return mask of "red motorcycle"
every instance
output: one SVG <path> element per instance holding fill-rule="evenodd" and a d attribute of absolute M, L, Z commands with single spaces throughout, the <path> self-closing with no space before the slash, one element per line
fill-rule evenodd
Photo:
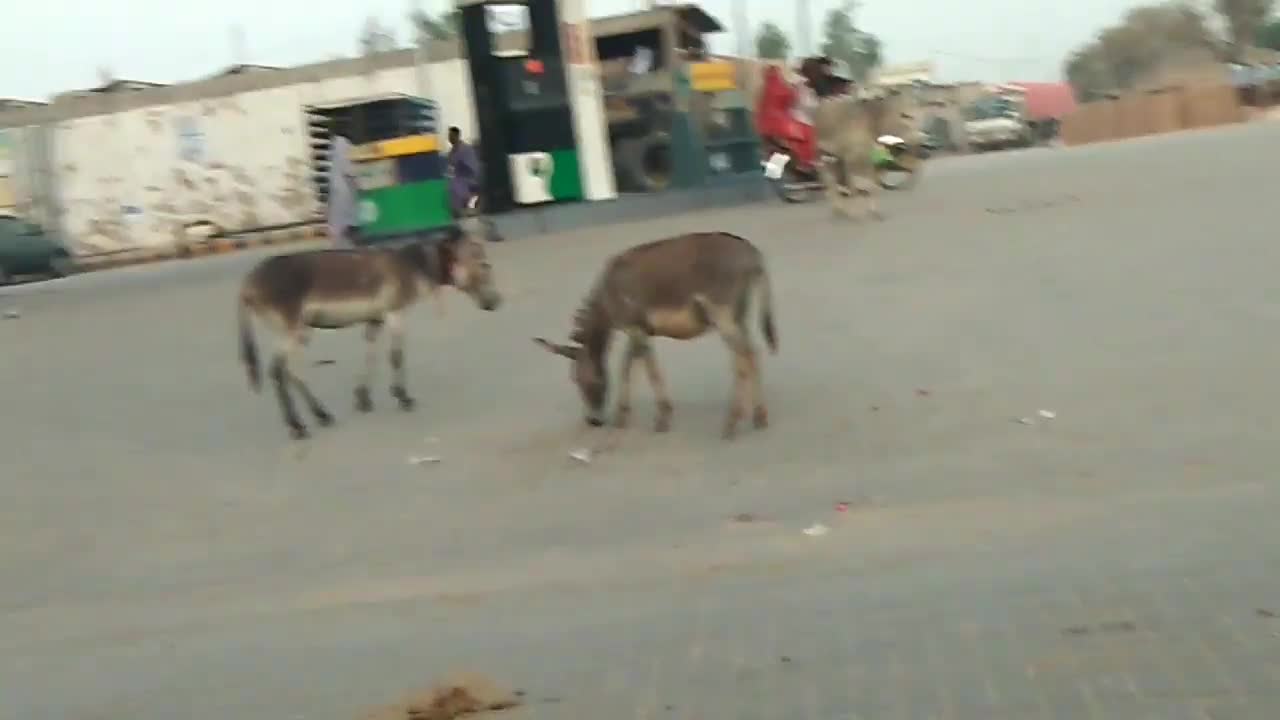
<path fill-rule="evenodd" d="M 770 66 L 765 69 L 764 80 L 755 115 L 758 134 L 762 141 L 767 176 L 772 180 L 781 198 L 788 202 L 804 202 L 821 186 L 817 165 L 817 143 L 813 127 L 797 120 L 791 114 L 791 109 L 797 98 L 797 90 L 784 78 L 779 67 Z"/>
<path fill-rule="evenodd" d="M 757 131 L 762 141 L 764 171 L 781 199 L 787 202 L 805 202 L 818 196 L 823 188 L 817 165 L 819 160 L 816 136 L 813 127 L 794 118 L 790 113 L 798 93 L 783 77 L 779 68 L 771 66 L 765 69 L 764 83 L 756 109 Z M 928 157 L 932 148 L 929 142 L 913 147 L 898 137 L 882 136 L 873 151 L 877 183 L 886 190 L 906 189 L 914 184 L 922 161 Z"/>

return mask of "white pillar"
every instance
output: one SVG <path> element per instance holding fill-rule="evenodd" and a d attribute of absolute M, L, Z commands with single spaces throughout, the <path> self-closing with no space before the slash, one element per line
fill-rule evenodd
<path fill-rule="evenodd" d="M 574 132 L 585 199 L 593 201 L 617 198 L 617 194 L 604 103 L 600 69 L 587 9 L 587 0 L 556 0 L 561 27 L 560 37 L 566 72 L 566 87 L 574 128 Z"/>

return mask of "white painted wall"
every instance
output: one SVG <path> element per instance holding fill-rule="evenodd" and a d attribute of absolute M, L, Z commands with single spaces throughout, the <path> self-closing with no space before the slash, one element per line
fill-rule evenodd
<path fill-rule="evenodd" d="M 55 174 L 64 210 L 62 226 L 73 252 L 88 253 L 185 243 L 184 225 L 199 221 L 211 221 L 230 231 L 309 220 L 318 212 L 311 177 L 303 105 L 339 101 L 389 92 L 418 94 L 414 68 L 393 69 L 194 102 L 143 108 L 114 114 L 79 118 L 59 124 L 54 132 Z M 467 137 L 475 135 L 476 121 L 466 61 L 454 59 L 426 66 L 430 97 L 441 105 L 441 128 L 457 124 Z M 185 144 L 181 139 L 182 128 L 196 128 L 197 143 Z M 201 147 L 201 157 L 183 158 L 183 145 Z"/>

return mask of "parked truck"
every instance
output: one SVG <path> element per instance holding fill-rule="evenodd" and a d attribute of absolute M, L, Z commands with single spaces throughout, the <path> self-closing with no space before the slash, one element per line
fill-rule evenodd
<path fill-rule="evenodd" d="M 593 21 L 593 32 L 601 68 L 605 109 L 618 188 L 624 192 L 650 192 L 664 190 L 678 182 L 678 165 L 672 152 L 683 152 L 673 140 L 673 121 L 683 112 L 704 140 L 751 132 L 749 127 L 739 128 L 742 108 L 748 105 L 739 90 L 736 64 L 707 56 L 704 35 L 725 31 L 723 25 L 694 4 L 663 6 L 649 11 L 603 18 Z M 694 91 L 688 107 L 679 107 L 677 90 L 683 73 L 690 80 Z M 741 163 L 717 156 L 710 158 L 712 165 L 734 169 Z"/>

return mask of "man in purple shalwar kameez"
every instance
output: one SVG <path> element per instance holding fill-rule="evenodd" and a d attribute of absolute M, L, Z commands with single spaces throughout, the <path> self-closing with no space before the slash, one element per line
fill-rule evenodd
<path fill-rule="evenodd" d="M 460 128 L 454 126 L 449 128 L 448 137 L 451 146 L 448 158 L 448 188 L 451 213 L 456 220 L 467 216 L 470 203 L 479 203 L 481 191 L 481 169 L 477 153 L 471 145 L 462 140 Z M 502 237 L 498 232 L 491 220 L 481 218 L 481 224 L 486 230 L 489 241 L 501 241 Z M 479 208 L 475 207 L 474 214 L 480 215 Z"/>
<path fill-rule="evenodd" d="M 462 139 L 459 127 L 449 127 L 448 138 L 451 147 L 448 156 L 450 208 L 455 218 L 462 217 L 469 203 L 479 192 L 479 162 L 474 149 Z"/>

